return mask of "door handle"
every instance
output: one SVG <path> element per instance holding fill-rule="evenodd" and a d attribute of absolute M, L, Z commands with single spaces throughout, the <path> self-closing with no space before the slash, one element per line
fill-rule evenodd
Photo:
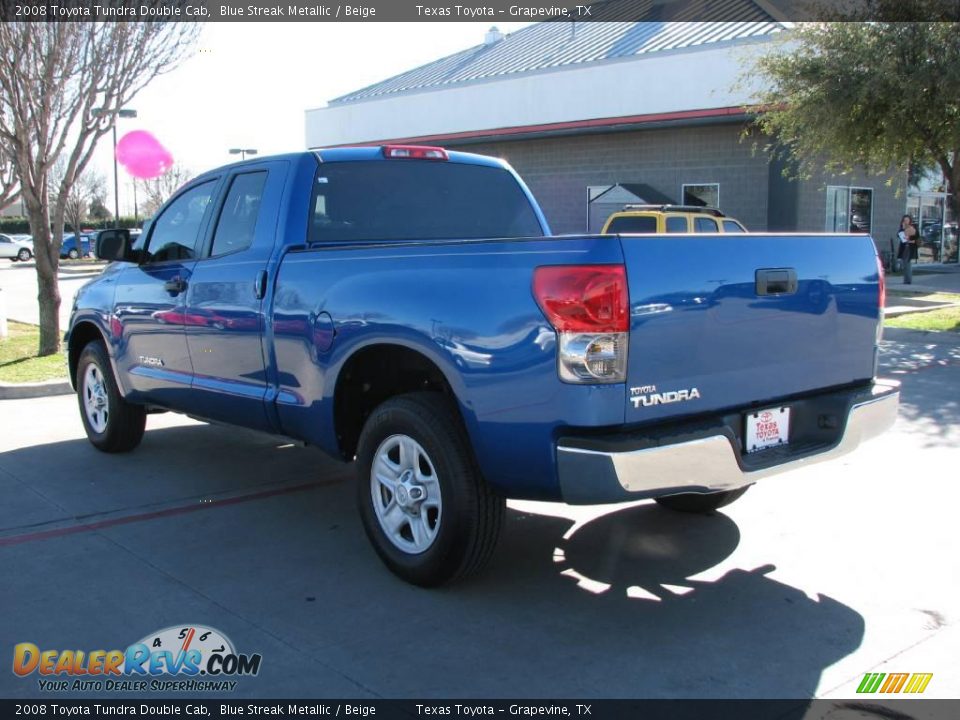
<path fill-rule="evenodd" d="M 254 286 L 255 298 L 258 299 L 263 299 L 266 290 L 267 280 L 267 270 L 261 270 L 257 275 Z"/>
<path fill-rule="evenodd" d="M 797 292 L 798 285 L 797 272 L 792 268 L 773 268 L 756 270 L 756 294 L 760 296 L 769 295 L 791 295 Z"/>
<path fill-rule="evenodd" d="M 185 291 L 187 287 L 187 282 L 179 276 L 175 276 L 164 283 L 164 288 L 170 295 L 178 295 Z"/>

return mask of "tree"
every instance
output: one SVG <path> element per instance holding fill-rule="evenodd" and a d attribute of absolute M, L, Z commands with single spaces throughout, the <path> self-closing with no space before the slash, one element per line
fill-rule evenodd
<path fill-rule="evenodd" d="M 99 225 L 112 217 L 112 213 L 107 208 L 105 202 L 105 198 L 101 197 L 95 197 L 91 202 L 89 213 L 89 217 L 95 220 Z"/>
<path fill-rule="evenodd" d="M 960 208 L 960 22 L 825 22 L 800 25 L 770 52 L 761 55 L 743 77 L 765 85 L 754 108 L 757 125 L 797 161 L 797 174 L 806 175 L 821 168 L 840 175 L 860 166 L 877 173 L 889 173 L 892 167 L 902 178 L 910 166 L 936 166 L 942 171 L 954 209 Z"/>
<path fill-rule="evenodd" d="M 192 177 L 192 173 L 180 163 L 174 163 L 167 172 L 157 178 L 134 181 L 143 198 L 141 208 L 145 217 L 151 217 L 170 196 Z"/>
<path fill-rule="evenodd" d="M 19 182 L 17 178 L 16 168 L 13 162 L 13 158 L 6 153 L 4 148 L 0 148 L 0 210 L 2 210 L 10 205 L 19 198 Z"/>
<path fill-rule="evenodd" d="M 187 54 L 201 29 L 198 23 L 148 22 L 0 22 L 0 144 L 12 155 L 33 237 L 39 288 L 40 356 L 58 352 L 60 340 L 59 309 L 61 300 L 57 280 L 63 226 L 70 192 L 88 164 L 99 139 L 109 132 L 116 120 L 116 113 L 155 77 L 174 68 Z M 55 163 L 62 157 L 65 169 L 58 187 L 51 193 L 48 182 Z M 143 0 L 139 6 L 170 6 L 161 0 Z"/>
<path fill-rule="evenodd" d="M 76 180 L 69 192 L 64 208 L 64 215 L 65 225 L 69 226 L 74 232 L 80 232 L 85 219 L 91 216 L 91 209 L 94 202 L 99 199 L 102 203 L 106 193 L 106 181 L 103 175 L 91 169 L 86 169 Z M 62 157 L 55 163 L 51 173 L 50 182 L 51 194 L 55 194 L 62 184 L 65 171 L 65 164 Z"/>

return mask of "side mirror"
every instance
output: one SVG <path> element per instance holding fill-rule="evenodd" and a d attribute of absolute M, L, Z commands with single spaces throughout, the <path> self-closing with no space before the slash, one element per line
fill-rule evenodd
<path fill-rule="evenodd" d="M 95 253 L 98 258 L 103 260 L 129 262 L 134 260 L 131 250 L 131 241 L 129 231 L 125 229 L 103 230 L 97 239 Z"/>

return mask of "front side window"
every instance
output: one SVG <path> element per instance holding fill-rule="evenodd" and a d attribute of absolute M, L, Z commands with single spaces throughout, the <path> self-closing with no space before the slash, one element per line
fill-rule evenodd
<path fill-rule="evenodd" d="M 729 233 L 745 233 L 746 231 L 737 221 L 731 220 L 723 220 L 723 226 L 724 232 Z"/>
<path fill-rule="evenodd" d="M 542 236 L 543 231 L 531 204 L 512 174 L 501 168 L 443 161 L 395 160 L 373 160 L 321 164 L 316 178 L 309 238 L 311 242 L 340 242 L 529 237 Z"/>
<path fill-rule="evenodd" d="M 656 217 L 652 216 L 621 216 L 614 219 L 611 223 L 607 231 L 609 233 L 656 233 L 657 229 L 657 224 Z"/>
<path fill-rule="evenodd" d="M 196 257 L 199 234 L 208 205 L 217 182 L 211 180 L 189 189 L 173 201 L 155 221 L 148 241 L 146 262 L 160 262 L 174 260 L 188 260 Z"/>
<path fill-rule="evenodd" d="M 688 233 L 687 217 L 683 216 L 668 216 L 665 221 L 665 229 L 667 233 Z"/>
<path fill-rule="evenodd" d="M 267 176 L 267 171 L 240 174 L 233 179 L 216 226 L 211 253 L 212 257 L 246 249 L 252 245 L 261 203 L 263 191 Z"/>
<path fill-rule="evenodd" d="M 713 218 L 703 217 L 696 217 L 694 220 L 694 232 L 699 233 L 717 233 L 719 230 L 717 222 Z"/>

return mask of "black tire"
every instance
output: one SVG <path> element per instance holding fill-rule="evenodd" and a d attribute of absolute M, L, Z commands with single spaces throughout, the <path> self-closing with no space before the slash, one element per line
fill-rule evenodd
<path fill-rule="evenodd" d="M 79 259 L 80 255 L 77 249 L 73 248 L 68 251 L 67 256 L 69 259 L 74 260 Z"/>
<path fill-rule="evenodd" d="M 709 493 L 685 493 L 654 498 L 658 504 L 671 510 L 686 513 L 709 514 L 724 506 L 731 504 L 743 495 L 750 488 L 748 486 L 734 490 Z"/>
<path fill-rule="evenodd" d="M 145 429 L 146 413 L 144 407 L 126 402 L 120 394 L 104 344 L 100 341 L 92 341 L 85 346 L 78 360 L 76 382 L 80 414 L 88 439 L 99 450 L 110 453 L 130 451 L 141 442 Z M 100 417 L 104 427 L 94 427 L 94 421 L 89 417 L 86 403 L 91 394 L 103 396 L 105 415 Z M 95 368 L 102 385 L 99 391 L 94 387 L 95 383 L 88 379 L 88 370 L 91 366 Z"/>
<path fill-rule="evenodd" d="M 357 457 L 358 483 L 357 502 L 365 531 L 378 555 L 390 570 L 405 581 L 424 587 L 433 587 L 465 578 L 479 571 L 491 558 L 498 540 L 505 512 L 505 501 L 488 487 L 477 466 L 467 436 L 452 402 L 440 393 L 408 393 L 389 400 L 377 407 L 366 421 L 358 442 Z M 405 552 L 392 541 L 377 516 L 371 473 L 376 456 L 391 438 L 404 435 L 420 445 L 434 471 L 442 502 L 432 543 L 419 553 Z"/>
<path fill-rule="evenodd" d="M 30 251 L 24 247 L 18 252 L 17 259 L 22 262 L 26 262 L 30 260 L 32 256 Z"/>

